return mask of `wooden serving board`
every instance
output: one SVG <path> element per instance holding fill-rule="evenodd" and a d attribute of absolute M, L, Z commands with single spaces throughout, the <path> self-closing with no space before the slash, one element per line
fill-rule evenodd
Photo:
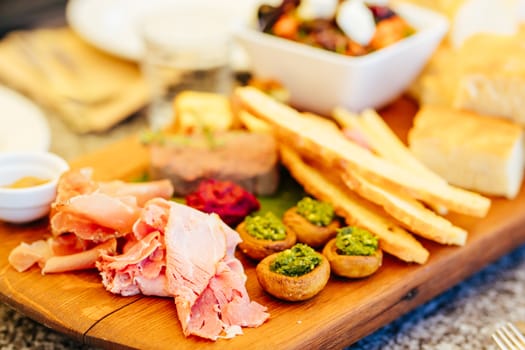
<path fill-rule="evenodd" d="M 109 348 L 170 349 L 288 349 L 339 348 L 349 345 L 439 294 L 518 246 L 525 241 L 525 190 L 514 200 L 495 199 L 488 216 L 481 220 L 451 214 L 451 220 L 469 231 L 468 243 L 463 247 L 447 247 L 421 240 L 431 253 L 429 261 L 424 265 L 408 264 L 389 256 L 385 257 L 384 265 L 374 276 L 356 281 L 333 277 L 322 292 L 309 301 L 296 303 L 282 302 L 271 297 L 260 288 L 254 273 L 254 264 L 241 256 L 248 277 L 247 288 L 251 298 L 268 307 L 271 317 L 267 323 L 255 329 L 244 328 L 245 334 L 230 340 L 207 341 L 192 337 L 183 337 L 172 298 L 139 297 L 119 297 L 105 291 L 96 272 L 68 273 L 42 276 L 37 268 L 20 274 L 8 265 L 7 258 L 10 251 L 22 241 L 30 242 L 46 236 L 48 223 L 45 219 L 30 225 L 11 225 L 0 222 L 0 299 L 35 320 L 88 344 Z M 148 154 L 134 136 L 110 147 L 72 163 L 72 167 L 93 166 L 98 179 L 129 178 L 138 177 L 148 165 Z M 407 99 L 401 99 L 381 112 L 389 124 L 404 140 L 417 106 Z M 285 208 L 294 196 L 274 199 Z M 271 200 L 263 205 L 274 206 Z"/>

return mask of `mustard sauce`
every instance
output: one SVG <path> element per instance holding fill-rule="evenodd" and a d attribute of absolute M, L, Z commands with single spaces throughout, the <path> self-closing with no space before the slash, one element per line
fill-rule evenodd
<path fill-rule="evenodd" d="M 32 176 L 25 176 L 21 178 L 8 185 L 7 185 L 3 187 L 15 189 L 18 188 L 26 188 L 41 185 L 46 183 L 50 181 L 50 180 Z"/>

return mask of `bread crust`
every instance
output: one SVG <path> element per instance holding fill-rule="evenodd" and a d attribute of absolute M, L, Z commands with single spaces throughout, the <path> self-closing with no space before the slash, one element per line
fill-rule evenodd
<path fill-rule="evenodd" d="M 352 193 L 334 179 L 327 177 L 326 172 L 322 173 L 317 169 L 305 163 L 295 151 L 285 145 L 281 145 L 280 151 L 282 162 L 296 180 L 303 186 L 306 191 L 316 198 L 331 203 L 334 207 L 335 213 L 344 218 L 347 224 L 363 227 L 373 233 L 379 238 L 382 249 L 386 252 L 404 261 L 423 264 L 428 260 L 429 252 L 408 232 L 400 226 L 378 207 L 373 205 Z"/>
<path fill-rule="evenodd" d="M 524 142 L 523 129 L 518 125 L 506 120 L 445 107 L 423 106 L 414 118 L 414 125 L 409 132 L 408 137 L 410 148 L 415 155 L 430 168 L 452 184 L 488 195 L 497 196 L 503 196 L 510 199 L 515 198 L 521 187 L 524 173 Z"/>
<path fill-rule="evenodd" d="M 317 156 L 321 157 L 330 152 L 329 158 L 338 160 L 343 165 L 344 171 L 359 173 L 371 182 L 381 186 L 386 185 L 399 187 L 414 198 L 435 206 L 442 206 L 459 213 L 483 218 L 487 214 L 491 203 L 490 199 L 476 193 L 451 186 L 445 183 L 440 183 L 418 176 L 412 172 L 367 151 L 345 138 L 341 132 L 334 128 L 316 122 L 310 118 L 304 118 L 299 112 L 292 108 L 276 101 L 254 88 L 248 87 L 236 88 L 236 93 L 245 108 L 255 115 L 271 123 L 278 133 L 294 134 L 300 143 L 309 144 L 310 150 Z"/>
<path fill-rule="evenodd" d="M 343 173 L 342 178 L 347 186 L 363 197 L 381 206 L 388 213 L 405 227 L 421 237 L 443 244 L 456 245 L 461 246 L 465 244 L 468 236 L 467 231 L 453 224 L 448 220 L 425 207 L 419 202 L 403 194 L 390 189 L 382 188 L 371 183 L 358 174 Z"/>

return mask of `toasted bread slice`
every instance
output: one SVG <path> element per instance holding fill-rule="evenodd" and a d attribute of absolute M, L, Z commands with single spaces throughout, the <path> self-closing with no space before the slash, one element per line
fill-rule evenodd
<path fill-rule="evenodd" d="M 439 205 L 449 208 L 449 210 L 468 215 L 482 217 L 486 215 L 490 207 L 491 200 L 476 193 L 454 187 L 442 182 L 431 181 L 367 151 L 345 138 L 343 134 L 335 128 L 325 127 L 311 118 L 304 118 L 298 111 L 271 98 L 255 88 L 249 87 L 236 88 L 236 93 L 244 107 L 256 115 L 269 122 L 278 129 L 284 129 L 288 133 L 296 135 L 302 142 L 309 143 L 314 154 L 331 152 L 333 157 L 340 159 L 347 171 L 351 171 L 360 173 L 371 182 L 379 185 L 384 184 L 399 187 L 415 198 L 423 201 L 431 205 Z"/>
<path fill-rule="evenodd" d="M 315 121 L 319 123 L 324 123 L 326 127 L 329 127 L 337 129 L 339 128 L 336 122 L 335 122 L 331 119 L 327 118 L 311 112 L 302 112 L 301 115 L 306 118 L 310 118 Z"/>
<path fill-rule="evenodd" d="M 353 122 L 354 128 L 356 128 L 366 136 L 368 142 L 373 148 L 374 152 L 378 154 L 384 158 L 401 165 L 409 170 L 416 172 L 421 176 L 427 177 L 430 181 L 445 182 L 445 180 L 438 175 L 427 168 L 410 150 L 399 138 L 379 115 L 373 110 L 367 109 L 362 112 L 360 116 L 354 115 L 355 121 Z M 343 118 L 347 120 L 353 117 L 351 113 L 341 108 L 334 109 L 334 114 L 338 120 L 343 121 Z"/>
<path fill-rule="evenodd" d="M 421 203 L 405 194 L 377 186 L 369 182 L 361 176 L 357 174 L 343 173 L 342 178 L 346 185 L 361 196 L 382 207 L 384 210 L 408 229 L 418 235 L 427 239 L 443 244 L 458 245 L 463 246 L 466 242 L 467 236 L 467 232 L 463 229 L 454 225 L 448 220 L 422 205 Z"/>
<path fill-rule="evenodd" d="M 245 110 L 238 111 L 238 116 L 241 123 L 246 129 L 252 132 L 262 132 L 271 133 L 272 129 L 270 125 L 266 122 L 257 117 Z"/>
<path fill-rule="evenodd" d="M 298 142 L 294 142 L 294 138 L 281 138 L 281 144 L 285 143 L 297 152 L 308 164 L 324 173 L 328 173 L 333 182 L 342 181 L 341 186 L 345 186 L 360 197 L 381 207 L 387 213 L 404 227 L 419 236 L 441 244 L 464 245 L 468 235 L 465 230 L 454 225 L 450 221 L 439 215 L 397 188 L 390 186 L 378 186 L 368 181 L 357 173 L 342 172 L 337 160 L 326 157 L 320 157 L 312 154 L 311 149 Z"/>
<path fill-rule="evenodd" d="M 428 260 L 429 252 L 408 232 L 391 219 L 382 210 L 350 192 L 344 185 L 329 177 L 327 172 L 323 172 L 309 165 L 302 160 L 299 154 L 287 146 L 281 145 L 280 149 L 281 159 L 294 178 L 303 186 L 308 193 L 321 200 L 331 203 L 334 207 L 337 214 L 345 218 L 348 225 L 357 225 L 365 228 L 379 237 L 381 248 L 386 252 L 404 261 L 423 264 Z"/>
<path fill-rule="evenodd" d="M 411 171 L 415 172 L 420 176 L 426 177 L 430 181 L 445 182 L 445 180 L 427 168 L 410 150 L 399 138 L 379 115 L 374 110 L 368 109 L 364 111 L 359 115 L 354 114 L 340 107 L 333 110 L 333 116 L 343 127 L 358 131 L 365 139 L 365 143 L 372 148 L 374 152 L 382 157 L 400 165 Z M 447 214 L 447 208 L 442 206 L 432 208 L 441 215 Z"/>

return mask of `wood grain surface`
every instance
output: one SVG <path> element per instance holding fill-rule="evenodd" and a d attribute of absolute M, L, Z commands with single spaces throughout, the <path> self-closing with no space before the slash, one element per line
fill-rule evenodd
<path fill-rule="evenodd" d="M 322 349 L 339 348 L 349 345 L 439 294 L 525 242 L 525 193 L 523 189 L 515 200 L 494 199 L 489 215 L 481 220 L 457 215 L 449 215 L 450 220 L 469 231 L 468 243 L 463 247 L 446 247 L 427 241 L 421 241 L 430 252 L 430 260 L 424 265 L 407 264 L 390 256 L 385 257 L 384 265 L 374 276 L 356 281 L 333 277 L 322 292 L 309 301 L 294 303 L 282 302 L 271 297 L 261 289 L 255 277 L 254 264 L 240 256 L 248 277 L 247 288 L 251 298 L 268 307 L 271 317 L 264 325 L 254 329 L 244 328 L 244 334 L 233 339 L 214 342 L 183 336 L 172 299 L 149 297 L 119 297 L 105 291 L 96 272 L 92 271 L 42 276 L 37 268 L 24 273 L 18 273 L 8 265 L 7 258 L 10 251 L 22 241 L 30 242 L 48 235 L 46 219 L 30 225 L 0 225 L 0 299 L 35 320 L 86 343 L 107 348 L 174 349 Z M 122 178 L 129 179 L 140 175 L 148 166 L 148 152 L 134 136 L 105 149 L 73 162 L 72 167 L 93 166 L 98 179 Z M 404 141 L 417 107 L 409 99 L 401 99 L 380 112 Z"/>

